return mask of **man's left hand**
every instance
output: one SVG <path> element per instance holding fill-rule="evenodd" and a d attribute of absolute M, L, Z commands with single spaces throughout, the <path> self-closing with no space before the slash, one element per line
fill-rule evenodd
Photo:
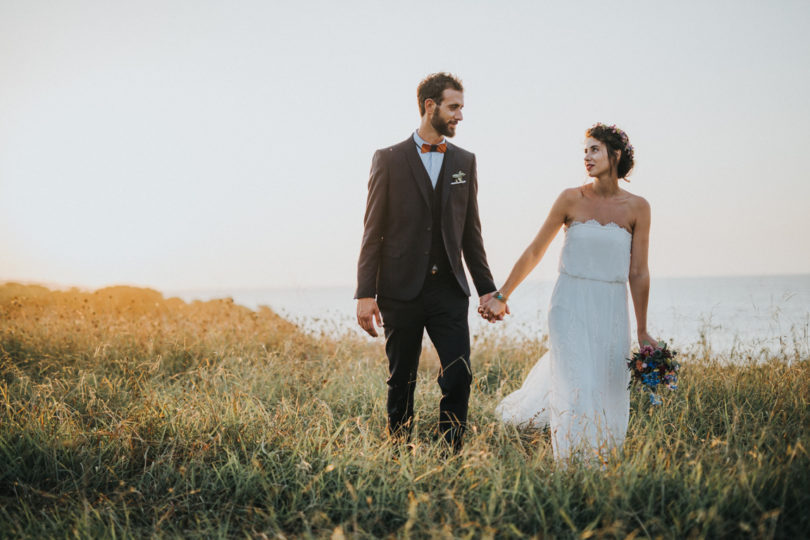
<path fill-rule="evenodd" d="M 508 304 L 504 304 L 504 310 L 497 315 L 493 315 L 491 311 L 488 311 L 486 306 L 493 297 L 497 291 L 493 291 L 484 295 L 479 298 L 479 306 L 477 310 L 480 315 L 492 323 L 503 320 L 506 314 L 511 314 Z"/>

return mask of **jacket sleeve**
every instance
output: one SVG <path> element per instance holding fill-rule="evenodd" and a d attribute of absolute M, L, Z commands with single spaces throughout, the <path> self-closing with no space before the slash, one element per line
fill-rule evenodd
<path fill-rule="evenodd" d="M 462 241 L 462 249 L 467 267 L 472 278 L 479 297 L 497 289 L 487 262 L 486 255 L 483 244 L 477 200 L 477 169 L 475 157 L 473 155 L 471 170 L 471 183 Z"/>
<path fill-rule="evenodd" d="M 357 286 L 354 298 L 375 298 L 377 293 L 377 277 L 379 269 L 386 211 L 389 174 L 384 150 L 377 150 L 373 156 L 368 187 L 368 193 L 364 223 L 364 231 L 359 256 Z"/>

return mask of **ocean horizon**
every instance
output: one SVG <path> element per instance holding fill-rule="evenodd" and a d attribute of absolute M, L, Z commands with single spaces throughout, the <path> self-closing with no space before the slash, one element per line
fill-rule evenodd
<path fill-rule="evenodd" d="M 648 327 L 651 334 L 685 351 L 698 350 L 726 353 L 736 352 L 752 355 L 777 352 L 800 355 L 810 350 L 810 274 L 771 276 L 726 276 L 652 278 L 648 314 Z M 175 296 L 187 301 L 232 298 L 234 302 L 252 309 L 265 305 L 309 332 L 337 335 L 352 332 L 365 335 L 356 324 L 354 290 L 350 285 L 323 287 L 253 288 L 217 288 L 162 291 L 166 297 Z M 511 316 L 501 323 L 490 325 L 476 314 L 477 301 L 471 298 L 470 307 L 471 332 L 474 337 L 488 335 L 527 338 L 541 338 L 547 333 L 547 310 L 555 280 L 526 281 L 514 292 L 510 300 Z M 630 303 L 631 329 L 635 337 L 635 317 Z"/>

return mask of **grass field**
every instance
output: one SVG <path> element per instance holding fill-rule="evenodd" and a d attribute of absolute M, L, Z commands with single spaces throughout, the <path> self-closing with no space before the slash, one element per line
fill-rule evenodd
<path fill-rule="evenodd" d="M 501 427 L 492 416 L 495 404 L 518 385 L 544 347 L 542 342 L 477 338 L 473 345 L 474 388 L 471 400 L 471 427 L 462 453 L 448 458 L 434 431 L 439 398 L 434 353 L 426 350 L 417 391 L 417 427 L 412 451 L 387 444 L 383 438 L 386 366 L 381 342 L 369 343 L 350 328 L 343 338 L 307 335 L 266 308 L 254 312 L 225 300 L 187 304 L 147 289 L 109 288 L 90 293 L 8 284 L 0 286 L 0 537 L 379 537 L 740 538 L 800 538 L 810 536 L 810 358 L 785 353 L 764 361 L 685 355 L 679 391 L 662 407 L 651 409 L 644 394 L 634 393 L 625 454 L 604 470 L 578 465 L 562 467 L 553 462 L 549 435 Z"/>

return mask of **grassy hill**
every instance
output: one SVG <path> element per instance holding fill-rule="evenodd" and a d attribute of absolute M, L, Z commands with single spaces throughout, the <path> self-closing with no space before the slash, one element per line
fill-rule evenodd
<path fill-rule="evenodd" d="M 473 345 L 474 388 L 471 403 L 471 429 L 462 454 L 448 457 L 434 430 L 439 400 L 435 355 L 427 350 L 417 391 L 417 429 L 412 449 L 389 445 L 384 438 L 386 364 L 381 342 L 369 343 L 350 328 L 342 338 L 309 335 L 264 307 L 255 312 L 226 300 L 186 303 L 147 289 L 112 287 L 93 292 L 48 290 L 42 287 L 7 284 L 0 286 L 0 537 L 9 537 L 373 537 L 665 537 L 793 538 L 810 536 L 810 381 L 810 359 L 776 356 L 765 362 L 728 363 L 724 358 L 685 357 L 680 390 L 661 407 L 651 409 L 644 395 L 634 393 L 629 431 L 623 454 L 603 469 L 576 464 L 565 467 L 553 462 L 548 434 L 502 427 L 494 420 L 493 408 L 505 394 L 517 387 L 544 347 L 543 342 L 478 338 Z"/>

